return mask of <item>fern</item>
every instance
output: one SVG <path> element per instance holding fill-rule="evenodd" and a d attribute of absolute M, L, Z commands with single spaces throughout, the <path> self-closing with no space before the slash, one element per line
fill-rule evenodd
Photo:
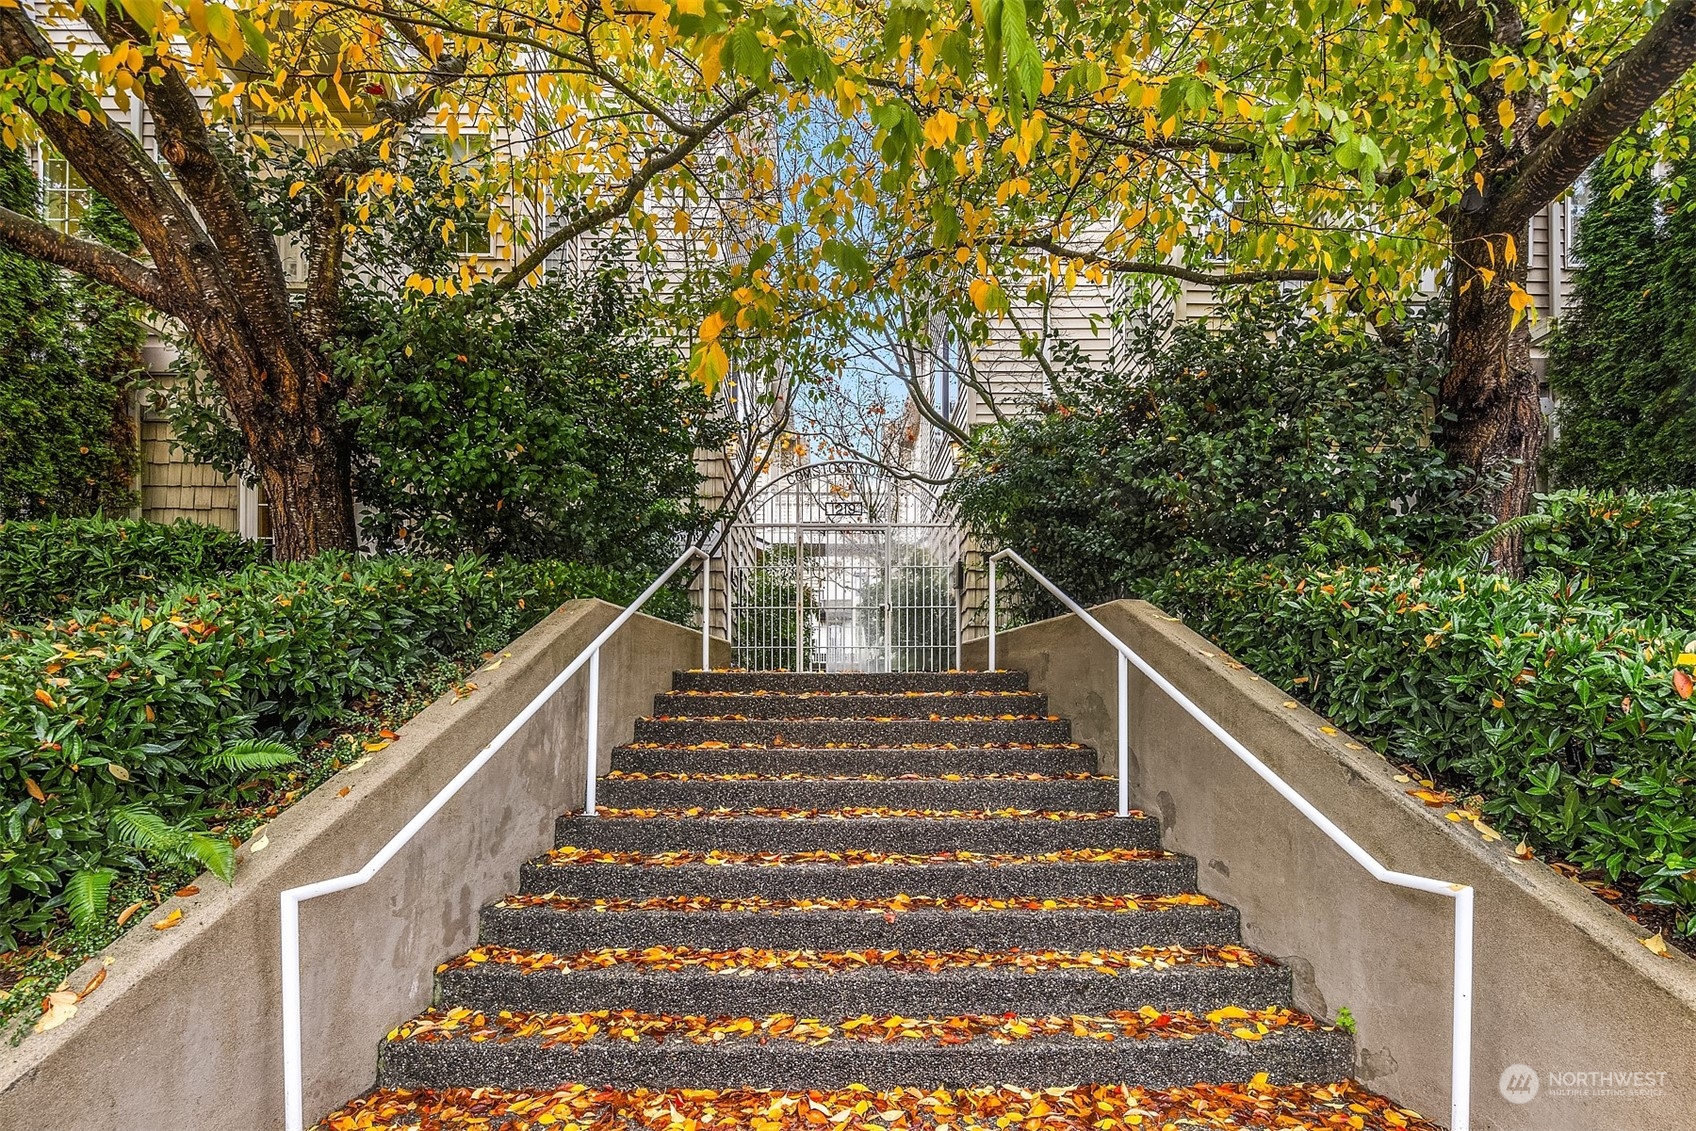
<path fill-rule="evenodd" d="M 226 883 L 232 883 L 235 865 L 233 846 L 226 839 L 206 833 L 194 833 L 189 838 L 189 854 L 192 859 Z"/>
<path fill-rule="evenodd" d="M 150 858 L 166 864 L 184 867 L 198 866 L 212 872 L 227 883 L 233 881 L 234 851 L 227 841 L 192 827 L 192 821 L 173 826 L 152 810 L 142 805 L 128 805 L 115 810 L 111 820 L 111 829 L 116 839 Z"/>
<path fill-rule="evenodd" d="M 231 772 L 243 774 L 278 768 L 299 761 L 296 753 L 284 744 L 273 740 L 251 738 L 230 743 L 217 752 L 198 759 L 198 765 L 202 770 Z"/>
<path fill-rule="evenodd" d="M 133 804 L 119 807 L 113 811 L 110 823 L 113 834 L 120 842 L 150 856 L 163 856 L 180 846 L 176 838 L 177 831 L 156 812 L 143 805 Z"/>
<path fill-rule="evenodd" d="M 117 874 L 112 869 L 99 868 L 81 870 L 73 875 L 67 885 L 65 893 L 66 906 L 75 928 L 82 929 L 93 925 L 106 913 L 111 886 Z"/>
<path fill-rule="evenodd" d="M 1484 554 L 1500 540 L 1517 536 L 1536 530 L 1547 530 L 1553 526 L 1554 519 L 1546 514 L 1534 512 L 1518 516 L 1500 523 L 1469 539 L 1456 545 L 1451 556 L 1456 561 Z"/>

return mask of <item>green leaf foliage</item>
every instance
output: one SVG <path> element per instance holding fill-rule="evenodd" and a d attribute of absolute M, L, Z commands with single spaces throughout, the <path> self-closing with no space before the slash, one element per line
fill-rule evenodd
<path fill-rule="evenodd" d="M 1151 321 L 1126 328 L 1127 350 L 1110 373 L 1069 365 L 1056 382 L 1057 401 L 1039 415 L 983 429 L 964 453 L 962 473 L 949 491 L 964 524 L 987 545 L 1016 547 L 1073 596 L 1087 603 L 1138 594 L 1173 567 L 1240 558 L 1390 556 L 1422 551 L 1462 536 L 1479 523 L 1464 489 L 1468 480 L 1429 445 L 1428 393 L 1440 369 L 1440 342 L 1417 324 L 1394 347 L 1362 334 L 1338 336 L 1314 323 L 1296 303 L 1274 296 L 1248 295 L 1235 301 L 1221 327 L 1192 322 L 1174 330 Z"/>
<path fill-rule="evenodd" d="M 96 922 L 106 911 L 110 890 L 117 874 L 113 869 L 98 868 L 80 871 L 72 876 L 66 888 L 66 908 L 74 926 L 84 929 Z"/>
<path fill-rule="evenodd" d="M 670 562 L 687 537 L 707 520 L 696 501 L 695 449 L 723 442 L 725 425 L 699 387 L 682 379 L 672 354 L 636 327 L 626 295 L 610 274 L 503 292 L 487 286 L 456 297 L 371 297 L 349 315 L 335 361 L 355 392 L 348 414 L 359 451 L 355 492 L 368 509 L 364 532 L 379 543 L 444 555 L 472 552 L 498 557 L 594 562 L 616 570 L 653 571 Z"/>
<path fill-rule="evenodd" d="M 1696 491 L 1664 491 L 1655 493 L 1599 491 L 1561 491 L 1537 497 L 1535 513 L 1545 516 L 1548 524 L 1526 535 L 1525 554 L 1527 569 L 1548 569 L 1586 584 L 1596 596 L 1617 603 L 1639 615 L 1659 615 L 1682 627 L 1696 626 Z"/>
<path fill-rule="evenodd" d="M 1581 581 L 1546 568 L 1519 582 L 1481 570 L 1400 565 L 1319 569 L 1238 564 L 1177 571 L 1157 588 L 1156 602 L 1184 617 L 1249 667 L 1286 688 L 1297 688 L 1314 709 L 1389 755 L 1444 775 L 1461 796 L 1479 795 L 1484 816 L 1503 832 L 1576 865 L 1637 884 L 1643 899 L 1677 908 L 1685 930 L 1696 933 L 1696 703 L 1681 696 L 1673 677 L 1689 632 L 1600 596 Z"/>
<path fill-rule="evenodd" d="M 329 556 L 301 564 L 260 566 L 34 624 L 16 623 L 0 631 L 0 950 L 42 930 L 75 897 L 87 907 L 91 889 L 68 890 L 73 876 L 108 869 L 124 874 L 160 864 L 229 875 L 234 862 L 228 841 L 207 831 L 209 813 L 251 794 L 253 780 L 284 776 L 297 751 L 350 703 L 393 690 L 432 664 L 504 644 L 570 597 L 593 596 L 627 603 L 650 579 L 569 563 L 489 565 L 469 555 L 450 562 L 401 557 L 366 559 Z M 687 615 L 687 594 L 665 590 L 649 611 Z"/>
<path fill-rule="evenodd" d="M 0 519 L 125 513 L 137 502 L 133 481 L 139 454 L 129 406 L 129 394 L 144 369 L 140 356 L 145 332 L 133 302 L 111 288 L 67 275 L 55 266 L 0 248 Z M 37 184 L 25 149 L 0 147 L 0 206 L 39 218 Z M 118 238 L 116 231 L 99 223 L 100 212 L 87 235 L 97 239 Z"/>
<path fill-rule="evenodd" d="M 1686 191 L 1668 215 L 1661 215 L 1663 187 L 1649 171 L 1632 181 L 1615 165 L 1603 164 L 1591 172 L 1589 203 L 1579 219 L 1575 249 L 1579 262 L 1574 277 L 1575 310 L 1559 319 L 1550 354 L 1549 383 L 1557 399 L 1558 437 L 1545 459 L 1551 477 L 1561 485 L 1622 489 L 1696 487 L 1696 327 L 1689 315 L 1696 302 L 1696 200 Z M 1683 182 L 1696 173 L 1695 158 L 1675 174 Z"/>
<path fill-rule="evenodd" d="M 0 622 L 48 619 L 74 608 L 99 607 L 127 597 L 155 594 L 193 579 L 220 576 L 256 563 L 263 555 L 262 547 L 221 529 L 182 520 L 168 525 L 138 520 L 82 519 L 0 522 Z"/>

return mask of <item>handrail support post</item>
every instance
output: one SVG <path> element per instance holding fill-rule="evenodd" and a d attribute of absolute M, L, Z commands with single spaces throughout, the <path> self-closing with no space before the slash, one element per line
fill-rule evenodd
<path fill-rule="evenodd" d="M 586 761 L 585 816 L 593 817 L 597 815 L 596 791 L 597 787 L 599 736 L 599 671 L 600 651 L 598 647 L 590 656 L 588 667 L 586 722 Z"/>
<path fill-rule="evenodd" d="M 1118 691 L 1117 714 L 1118 764 L 1117 772 L 1118 800 L 1118 817 L 1123 818 L 1129 817 L 1128 759 L 1128 743 L 1129 727 L 1128 704 L 1129 661 L 1121 651 L 1117 656 L 1117 679 Z"/>
<path fill-rule="evenodd" d="M 995 557 L 991 556 L 988 563 L 988 655 L 987 670 L 992 672 L 997 670 L 997 601 L 996 597 L 997 561 Z"/>
<path fill-rule="evenodd" d="M 703 555 L 702 581 L 702 613 L 701 668 L 703 672 L 710 670 L 710 616 L 712 607 L 711 598 L 711 555 L 708 553 Z"/>

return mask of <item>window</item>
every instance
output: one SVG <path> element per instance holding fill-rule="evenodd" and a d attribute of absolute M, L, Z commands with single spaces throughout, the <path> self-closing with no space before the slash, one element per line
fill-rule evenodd
<path fill-rule="evenodd" d="M 486 208 L 479 208 L 455 219 L 454 228 L 448 239 L 448 246 L 457 254 L 463 256 L 487 256 L 493 253 L 493 242 L 488 227 L 491 212 Z M 488 139 L 480 135 L 462 135 L 452 138 L 440 136 L 435 139 L 444 149 L 449 160 L 456 169 L 466 166 L 481 163 L 485 158 L 488 147 Z"/>
<path fill-rule="evenodd" d="M 241 479 L 239 483 L 238 496 L 238 531 L 243 538 L 270 544 L 273 537 L 270 506 L 265 496 L 263 485 L 256 481 Z"/>
<path fill-rule="evenodd" d="M 455 253 L 462 256 L 489 256 L 493 249 L 491 234 L 488 229 L 489 210 L 483 209 L 461 222 L 457 222 L 448 242 Z"/>
<path fill-rule="evenodd" d="M 1590 176 L 1585 172 L 1574 184 L 1562 202 L 1561 231 L 1561 260 L 1564 265 L 1573 266 L 1577 264 L 1575 245 L 1578 223 L 1589 202 L 1590 192 Z"/>
<path fill-rule="evenodd" d="M 44 150 L 41 155 L 40 177 L 45 209 L 44 216 L 48 225 L 69 235 L 76 235 L 80 229 L 81 218 L 87 206 L 90 189 L 62 155 Z"/>

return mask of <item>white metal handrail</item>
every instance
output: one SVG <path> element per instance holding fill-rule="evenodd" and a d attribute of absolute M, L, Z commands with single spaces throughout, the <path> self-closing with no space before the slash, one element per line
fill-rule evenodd
<path fill-rule="evenodd" d="M 584 665 L 588 663 L 586 815 L 594 816 L 598 739 L 599 656 L 602 647 L 686 562 L 699 557 L 703 562 L 702 611 L 702 670 L 710 669 L 710 554 L 697 545 L 684 552 L 592 641 L 448 783 L 358 871 L 281 892 L 281 977 L 283 1028 L 283 1064 L 285 1103 L 285 1131 L 305 1131 L 300 995 L 299 906 L 304 901 L 364 885 L 381 870 Z"/>
<path fill-rule="evenodd" d="M 1119 816 L 1128 815 L 1128 664 L 1135 667 L 1380 883 L 1448 897 L 1455 903 L 1450 1131 L 1470 1131 L 1471 1028 L 1473 961 L 1473 890 L 1470 886 L 1394 871 L 1384 866 L 1134 651 L 1010 547 L 989 557 L 989 606 L 988 669 L 996 671 L 996 589 L 997 563 L 1006 558 L 1019 566 L 1071 612 L 1116 649 L 1118 659 Z"/>

